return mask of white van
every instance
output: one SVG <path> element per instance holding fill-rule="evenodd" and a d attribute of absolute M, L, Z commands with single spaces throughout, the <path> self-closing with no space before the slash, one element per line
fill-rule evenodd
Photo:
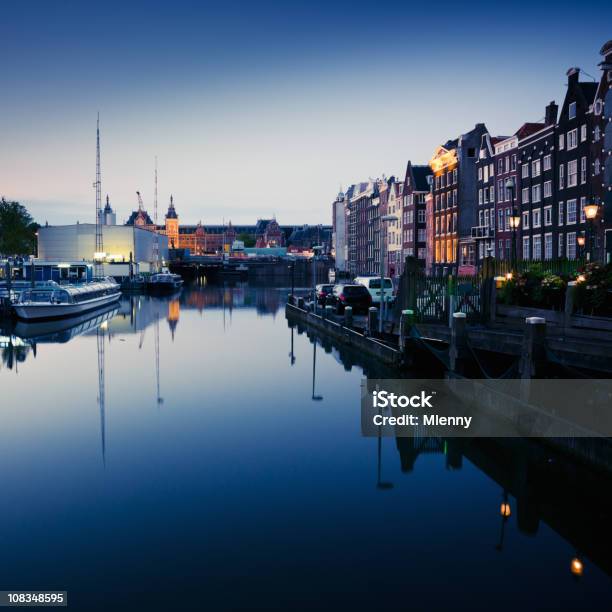
<path fill-rule="evenodd" d="M 380 304 L 381 300 L 381 277 L 369 277 L 361 276 L 354 279 L 355 283 L 365 286 L 368 290 L 371 296 L 373 304 Z M 393 289 L 393 284 L 391 278 L 383 278 L 384 296 L 386 305 L 392 304 L 394 300 Z"/>

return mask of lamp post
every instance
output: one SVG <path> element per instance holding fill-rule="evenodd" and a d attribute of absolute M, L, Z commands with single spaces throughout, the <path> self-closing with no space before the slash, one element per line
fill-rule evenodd
<path fill-rule="evenodd" d="M 317 275 L 316 262 L 317 252 L 323 249 L 323 245 L 317 245 L 312 247 L 313 255 L 313 310 L 316 315 L 317 309 L 317 297 L 316 293 Z"/>
<path fill-rule="evenodd" d="M 587 236 L 586 241 L 587 245 L 587 249 L 586 258 L 590 262 L 593 249 L 593 236 L 594 222 L 598 214 L 599 210 L 599 203 L 592 203 L 584 206 L 584 211 L 587 223 L 587 228 L 586 232 Z"/>
<path fill-rule="evenodd" d="M 386 294 L 384 290 L 384 281 L 385 277 L 384 272 L 384 247 L 385 223 L 391 221 L 395 221 L 396 219 L 395 215 L 384 215 L 380 217 L 380 294 L 379 333 L 382 334 L 383 328 L 383 323 L 385 312 Z"/>
<path fill-rule="evenodd" d="M 516 206 L 515 195 L 516 187 L 514 178 L 508 178 L 505 184 L 506 189 L 510 190 L 510 197 L 512 205 L 512 214 L 509 219 L 512 232 L 512 270 L 515 271 L 517 266 L 517 253 L 516 236 L 518 228 L 520 224 L 520 216 Z"/>
<path fill-rule="evenodd" d="M 511 515 L 511 508 L 508 499 L 508 495 L 506 490 L 504 490 L 502 502 L 500 507 L 501 525 L 500 536 L 499 541 L 495 548 L 499 552 L 501 552 L 503 548 L 504 537 L 505 533 L 505 525 Z"/>

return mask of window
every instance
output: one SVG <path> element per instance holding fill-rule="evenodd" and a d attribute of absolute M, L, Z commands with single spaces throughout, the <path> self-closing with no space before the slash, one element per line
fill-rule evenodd
<path fill-rule="evenodd" d="M 580 200 L 580 222 L 582 223 L 586 221 L 585 211 L 584 208 L 586 204 L 586 197 L 581 197 Z"/>
<path fill-rule="evenodd" d="M 419 229 L 418 230 L 418 239 L 417 237 L 418 242 L 425 242 L 426 240 L 426 229 L 422 228 L 421 228 Z"/>
<path fill-rule="evenodd" d="M 511 253 L 511 241 L 510 239 L 506 239 L 506 258 L 509 259 L 510 259 Z"/>
<path fill-rule="evenodd" d="M 544 209 L 544 226 L 548 226 L 552 225 L 552 206 L 546 206 Z"/>
<path fill-rule="evenodd" d="M 560 163 L 559 170 L 559 189 L 563 189 L 565 185 L 564 172 L 564 165 Z"/>
<path fill-rule="evenodd" d="M 497 170 L 498 174 L 502 174 L 503 172 L 503 158 L 499 158 L 498 161 L 498 166 Z"/>
<path fill-rule="evenodd" d="M 530 258 L 530 239 L 528 236 L 524 236 L 523 239 L 523 259 L 525 260 L 529 260 Z"/>
<path fill-rule="evenodd" d="M 543 163 L 543 167 L 544 171 L 551 170 L 552 166 L 552 158 L 550 154 L 549 154 L 545 156 L 544 155 Z"/>
<path fill-rule="evenodd" d="M 581 125 L 580 140 L 582 142 L 586 141 L 587 137 L 587 128 L 586 124 Z"/>
<path fill-rule="evenodd" d="M 503 214 L 504 214 L 502 209 L 498 209 L 498 229 L 501 231 L 503 228 Z"/>
<path fill-rule="evenodd" d="M 568 119 L 572 119 L 576 117 L 576 102 L 572 102 L 569 104 L 568 115 Z"/>
<path fill-rule="evenodd" d="M 600 171 L 600 160 L 598 159 L 596 159 L 594 163 L 594 175 L 599 175 Z"/>
<path fill-rule="evenodd" d="M 584 155 L 581 159 L 581 166 L 580 181 L 581 185 L 586 183 L 587 175 L 587 159 Z"/>
<path fill-rule="evenodd" d="M 511 170 L 514 171 L 516 170 L 517 164 L 517 155 L 515 154 L 513 154 L 511 158 Z"/>
<path fill-rule="evenodd" d="M 578 144 L 577 139 L 577 129 L 573 129 L 567 133 L 567 150 L 571 150 L 577 147 Z"/>
<path fill-rule="evenodd" d="M 542 255 L 541 250 L 541 235 L 538 234 L 533 236 L 533 259 L 536 260 L 540 260 Z"/>
<path fill-rule="evenodd" d="M 522 191 L 521 200 L 523 204 L 528 203 L 529 203 L 529 188 L 527 187 L 525 188 L 523 188 Z"/>
<path fill-rule="evenodd" d="M 529 176 L 529 164 L 527 163 L 523 163 L 522 166 L 521 170 L 521 174 L 522 178 L 528 178 Z"/>
<path fill-rule="evenodd" d="M 565 252 L 564 248 L 565 244 L 565 235 L 561 232 L 558 236 L 558 252 L 557 256 L 560 258 L 564 256 L 564 252 Z"/>
<path fill-rule="evenodd" d="M 484 225 L 483 216 L 484 212 L 485 211 L 481 210 L 479 212 L 479 226 L 483 226 Z"/>
<path fill-rule="evenodd" d="M 504 201 L 504 194 L 505 188 L 504 190 L 503 180 L 498 180 L 497 183 L 497 192 L 498 202 L 500 202 Z"/>
<path fill-rule="evenodd" d="M 509 156 L 506 156 L 505 159 L 505 172 L 508 173 L 510 169 L 510 160 Z"/>
<path fill-rule="evenodd" d="M 489 212 L 490 214 L 490 225 L 492 229 L 495 229 L 495 211 L 492 207 Z"/>
<path fill-rule="evenodd" d="M 576 232 L 567 232 L 567 245 L 566 254 L 567 258 L 572 260 L 576 258 Z"/>
<path fill-rule="evenodd" d="M 503 240 L 499 240 L 498 252 L 498 256 L 500 259 L 504 259 L 504 242 Z"/>
<path fill-rule="evenodd" d="M 486 205 L 489 201 L 489 197 L 488 199 L 489 192 L 488 188 L 486 188 L 483 190 L 483 194 L 484 198 L 483 200 Z"/>
<path fill-rule="evenodd" d="M 567 184 L 568 188 L 572 187 L 577 185 L 577 160 L 570 160 L 567 165 Z"/>
<path fill-rule="evenodd" d="M 532 161 L 532 177 L 535 177 L 540 176 L 541 172 L 541 161 L 538 159 Z"/>
<path fill-rule="evenodd" d="M 600 140 L 601 134 L 600 127 L 598 126 L 596 126 L 594 130 L 594 134 L 593 141 L 596 142 Z"/>
<path fill-rule="evenodd" d="M 548 260 L 552 259 L 552 243 L 553 245 L 552 233 L 547 233 L 546 235 L 545 233 L 544 248 L 544 260 Z"/>
<path fill-rule="evenodd" d="M 539 209 L 534 209 L 532 212 L 532 226 L 533 228 L 537 228 L 541 227 L 541 209 L 537 208 Z"/>
<path fill-rule="evenodd" d="M 489 166 L 487 165 L 485 165 L 483 169 L 483 180 L 484 182 L 488 181 L 489 177 Z"/>
<path fill-rule="evenodd" d="M 558 225 L 563 227 L 564 223 L 564 202 L 559 202 L 558 211 Z"/>
<path fill-rule="evenodd" d="M 572 224 L 576 223 L 576 199 L 572 199 L 567 201 L 567 207 L 566 224 Z"/>
<path fill-rule="evenodd" d="M 562 134 L 559 135 L 558 148 L 559 150 L 563 150 L 564 148 L 564 135 Z"/>
<path fill-rule="evenodd" d="M 483 191 L 484 190 L 480 189 L 478 191 L 478 201 L 479 205 L 482 205 L 483 203 Z"/>
<path fill-rule="evenodd" d="M 489 166 L 489 174 L 492 178 L 494 175 L 494 164 L 492 161 Z"/>
<path fill-rule="evenodd" d="M 536 203 L 541 201 L 541 186 L 542 185 L 538 184 L 532 186 L 532 203 Z"/>
<path fill-rule="evenodd" d="M 522 229 L 529 229 L 529 212 L 525 210 L 522 214 Z"/>
<path fill-rule="evenodd" d="M 551 197 L 552 195 L 552 181 L 546 181 L 544 184 L 544 198 Z"/>
<path fill-rule="evenodd" d="M 425 215 L 426 211 L 422 209 L 419 209 L 417 212 L 417 222 L 420 223 L 425 223 Z"/>
<path fill-rule="evenodd" d="M 482 169 L 480 166 L 478 169 L 478 180 L 481 181 L 483 177 Z"/>
<path fill-rule="evenodd" d="M 510 215 L 511 211 L 510 207 L 505 209 L 504 222 L 504 228 L 507 232 L 511 229 L 510 224 Z"/>
<path fill-rule="evenodd" d="M 457 169 L 454 169 L 453 172 L 453 184 L 456 184 L 457 182 Z"/>

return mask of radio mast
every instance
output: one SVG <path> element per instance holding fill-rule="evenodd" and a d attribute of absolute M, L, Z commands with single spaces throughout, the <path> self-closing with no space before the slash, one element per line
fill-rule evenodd
<path fill-rule="evenodd" d="M 100 155 L 100 141 L 99 118 L 98 112 L 97 123 L 96 152 L 96 180 L 93 185 L 95 189 L 96 205 L 96 219 L 95 242 L 95 251 L 94 255 L 95 267 L 95 276 L 102 276 L 103 272 L 103 266 L 101 261 L 103 250 L 102 217 L 101 184 Z"/>
<path fill-rule="evenodd" d="M 158 191 L 157 160 L 157 156 L 155 156 L 154 188 L 154 216 L 155 234 L 153 248 L 153 252 L 154 272 L 160 272 L 159 257 L 159 237 L 157 224 L 158 222 Z"/>

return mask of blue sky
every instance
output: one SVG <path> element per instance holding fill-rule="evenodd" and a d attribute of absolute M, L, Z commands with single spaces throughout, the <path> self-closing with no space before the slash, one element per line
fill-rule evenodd
<path fill-rule="evenodd" d="M 378 3 L 132 2 L 123 4 L 109 1 L 99 5 L 81 2 L 1 3 L 0 194 L 26 203 L 39 222 L 59 223 L 94 220 L 95 114 L 101 114 L 103 194 L 108 193 L 121 221 L 136 207 L 136 190 L 142 191 L 146 206 L 152 211 L 154 157 L 158 155 L 160 218 L 172 193 L 183 222 L 248 222 L 275 214 L 282 223 L 330 223 L 330 203 L 340 185 L 381 175 L 402 174 L 408 159 L 424 164 L 438 144 L 484 121 L 492 133 L 511 134 L 525 121 L 540 120 L 548 101 L 564 96 L 567 67 L 578 66 L 598 79 L 599 47 L 612 36 L 611 3 L 513 3 L 511 7 L 495 3 Z"/>

